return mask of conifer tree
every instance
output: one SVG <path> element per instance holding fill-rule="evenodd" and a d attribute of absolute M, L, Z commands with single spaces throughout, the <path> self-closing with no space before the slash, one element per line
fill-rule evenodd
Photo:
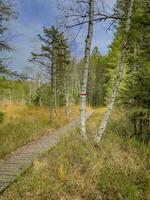
<path fill-rule="evenodd" d="M 9 4 L 4 1 L 6 0 L 0 0 L 0 52 L 4 51 L 8 51 L 12 50 L 10 46 L 7 41 L 7 37 L 6 39 L 5 34 L 8 28 L 6 24 L 6 22 L 8 22 L 12 17 L 13 13 L 12 9 Z M 9 69 L 5 67 L 4 60 L 1 56 L 0 58 L 0 74 L 9 74 L 11 73 Z"/>
<path fill-rule="evenodd" d="M 128 36 L 131 26 L 131 18 L 133 11 L 133 6 L 134 0 L 131 0 L 129 3 L 127 11 L 127 14 L 125 26 L 124 37 L 122 43 L 120 55 L 118 67 L 117 77 L 113 86 L 111 97 L 110 97 L 107 110 L 106 113 L 105 113 L 101 123 L 100 124 L 99 128 L 95 137 L 95 141 L 98 145 L 100 141 L 108 123 L 109 118 L 113 108 L 114 103 L 115 103 L 117 92 L 121 82 L 124 69 L 124 67 L 125 55 L 128 42 Z"/>
<path fill-rule="evenodd" d="M 121 89 L 119 98 L 120 102 L 128 111 L 128 115 L 133 125 L 133 129 L 132 136 L 136 136 L 139 139 L 147 143 L 150 141 L 149 131 L 150 129 L 150 92 L 149 88 L 150 82 L 150 61 L 149 57 L 150 47 L 150 42 L 149 44 L 150 39 L 149 26 L 150 28 L 149 19 L 150 5 L 147 0 L 142 2 L 140 1 L 135 1 L 135 9 L 133 18 L 132 27 L 130 34 L 127 54 L 126 55 L 127 59 L 126 60 L 126 72 L 124 80 L 122 89 Z"/>
<path fill-rule="evenodd" d="M 49 28 L 44 28 L 43 30 L 44 36 L 39 35 L 39 39 L 41 40 L 42 44 L 40 53 L 32 53 L 32 57 L 31 61 L 39 63 L 42 67 L 48 76 L 49 90 L 49 102 L 51 109 L 55 111 L 56 114 L 57 106 L 62 103 L 62 98 L 63 100 L 66 93 L 68 96 L 68 89 L 69 85 L 66 80 L 68 80 L 68 77 L 70 65 L 70 51 L 66 40 L 62 32 L 61 32 L 56 28 L 52 26 L 49 30 Z M 68 99 L 65 100 L 68 102 Z"/>

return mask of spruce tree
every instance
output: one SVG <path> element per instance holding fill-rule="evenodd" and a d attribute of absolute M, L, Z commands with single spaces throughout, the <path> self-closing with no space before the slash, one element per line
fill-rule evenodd
<path fill-rule="evenodd" d="M 12 50 L 8 42 L 7 43 L 7 38 L 5 37 L 5 33 L 6 33 L 8 29 L 7 25 L 6 25 L 8 21 L 12 18 L 13 14 L 13 12 L 11 7 L 8 3 L 7 4 L 5 0 L 0 0 L 0 52 L 4 51 L 8 51 Z M 2 56 L 0 58 L 0 73 L 1 75 L 5 75 L 6 74 L 11 75 L 11 71 L 7 68 L 4 62 L 4 60 Z"/>
<path fill-rule="evenodd" d="M 51 111 L 54 110 L 56 114 L 57 106 L 58 106 L 64 103 L 64 101 L 65 97 L 67 102 L 69 100 L 66 98 L 66 94 L 68 95 L 69 91 L 68 90 L 69 85 L 67 81 L 69 77 L 70 59 L 70 51 L 66 40 L 63 33 L 53 26 L 50 28 L 43 28 L 43 36 L 39 35 L 38 37 L 42 43 L 40 53 L 32 53 L 32 57 L 31 61 L 39 63 L 42 67 L 42 68 L 45 72 L 48 78 L 47 83 L 48 81 L 48 94 L 49 104 L 51 108 Z"/>

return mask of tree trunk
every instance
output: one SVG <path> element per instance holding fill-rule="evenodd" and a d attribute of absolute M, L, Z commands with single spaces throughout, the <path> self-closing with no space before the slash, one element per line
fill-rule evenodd
<path fill-rule="evenodd" d="M 66 93 L 66 113 L 68 117 L 70 113 L 69 108 L 69 93 Z"/>
<path fill-rule="evenodd" d="M 93 27 L 94 9 L 94 0 L 89 0 L 89 17 L 88 30 L 87 37 L 85 43 L 85 47 L 84 64 L 84 68 L 82 81 L 81 90 L 81 97 L 80 114 L 80 135 L 84 138 L 86 139 L 87 138 L 86 133 L 86 124 L 85 126 L 86 118 L 86 110 L 85 112 L 86 106 L 86 98 L 87 84 L 88 78 L 89 60 L 90 56 L 91 42 L 93 34 Z"/>
<path fill-rule="evenodd" d="M 109 118 L 113 108 L 113 106 L 115 102 L 116 97 L 118 89 L 119 88 L 123 73 L 124 69 L 124 64 L 126 48 L 128 40 L 128 33 L 130 29 L 131 23 L 131 19 L 133 7 L 134 0 L 131 0 L 128 11 L 127 19 L 126 24 L 125 30 L 126 32 L 124 40 L 122 45 L 121 52 L 119 60 L 118 71 L 116 80 L 113 87 L 112 94 L 110 98 L 106 113 L 105 113 L 101 123 L 100 124 L 98 131 L 95 138 L 95 141 L 98 145 L 101 140 L 102 136 L 104 133 L 108 123 Z"/>
<path fill-rule="evenodd" d="M 52 56 L 51 71 L 50 83 L 50 87 L 49 91 L 50 97 L 49 101 L 50 105 L 49 108 L 50 106 L 50 123 L 52 120 L 53 116 L 54 104 L 54 100 L 55 86 L 55 80 L 54 82 L 55 76 L 55 72 L 54 57 L 54 43 L 52 39 Z"/>
<path fill-rule="evenodd" d="M 64 79 L 65 85 L 65 90 L 66 104 L 66 113 L 68 117 L 70 113 L 70 108 L 69 110 L 70 105 L 69 98 L 70 100 L 69 96 L 70 97 L 69 93 L 69 89 L 68 78 L 68 74 L 65 81 Z"/>
<path fill-rule="evenodd" d="M 133 123 L 134 131 L 134 135 L 137 136 L 137 122 L 135 114 L 134 113 Z"/>
<path fill-rule="evenodd" d="M 57 116 L 57 83 L 56 70 L 55 72 L 55 75 L 54 86 L 55 84 L 54 88 L 55 86 L 54 91 L 54 111 Z"/>

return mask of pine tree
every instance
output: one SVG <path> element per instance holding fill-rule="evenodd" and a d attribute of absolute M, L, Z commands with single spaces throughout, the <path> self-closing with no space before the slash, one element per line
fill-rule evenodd
<path fill-rule="evenodd" d="M 117 106 L 121 106 L 128 111 L 126 112 L 133 125 L 133 132 L 131 129 L 131 136 L 135 136 L 146 143 L 150 140 L 149 136 L 150 116 L 150 98 L 149 100 L 150 94 L 149 88 L 150 82 L 150 62 L 149 58 L 150 46 L 149 42 L 150 40 L 149 28 L 150 26 L 149 21 L 150 3 L 146 0 L 142 2 L 138 1 L 134 2 L 134 6 L 130 31 L 128 33 L 128 44 L 126 50 L 124 64 L 124 71 L 121 83 L 116 98 Z M 106 57 L 107 67 L 106 76 L 106 101 L 108 101 L 111 94 L 112 85 L 116 78 L 117 70 L 117 64 L 119 60 L 119 56 L 120 52 L 121 44 L 123 40 L 124 31 L 123 29 L 124 25 L 124 21 L 121 20 L 118 25 L 114 40 L 110 47 L 108 54 Z M 127 13 L 127 1 L 123 1 L 119 0 L 116 7 L 115 12 L 122 17 Z"/>
<path fill-rule="evenodd" d="M 56 114 L 57 108 L 58 105 L 63 104 L 63 99 L 67 96 L 66 100 L 68 105 L 68 98 L 69 88 L 68 90 L 69 85 L 68 83 L 70 63 L 70 51 L 66 40 L 63 33 L 53 26 L 49 29 L 50 28 L 44 28 L 43 31 L 44 35 L 43 36 L 39 35 L 39 39 L 41 40 L 42 44 L 40 53 L 32 53 L 32 57 L 31 61 L 39 63 L 41 65 L 45 72 L 48 77 L 49 89 L 49 95 L 48 100 L 49 98 L 49 104 L 51 108 L 51 114 L 53 110 L 54 110 Z"/>
<path fill-rule="evenodd" d="M 106 113 L 105 113 L 96 135 L 95 140 L 95 141 L 98 145 L 101 139 L 103 134 L 104 134 L 106 127 L 108 123 L 109 118 L 113 108 L 116 98 L 119 86 L 120 86 L 120 82 L 121 82 L 124 70 L 124 66 L 125 56 L 126 51 L 128 42 L 128 36 L 131 26 L 131 18 L 133 11 L 133 6 L 134 0 L 131 0 L 128 6 L 127 13 L 126 21 L 125 26 L 124 36 L 121 47 L 119 62 L 118 66 L 117 77 L 113 86 L 113 87 L 110 99 L 109 100 L 108 107 Z"/>
<path fill-rule="evenodd" d="M 105 85 L 107 80 L 106 79 L 105 75 L 107 66 L 106 65 L 106 57 L 101 55 L 99 51 L 98 47 L 94 47 L 94 48 L 90 57 L 89 74 L 89 78 L 87 91 L 88 95 L 89 104 L 92 106 L 104 105 L 104 97 L 106 92 L 105 89 Z"/>
<path fill-rule="evenodd" d="M 135 3 L 135 12 L 132 25 L 132 31 L 130 31 L 129 46 L 127 54 L 127 59 L 126 63 L 127 63 L 126 75 L 124 79 L 124 86 L 121 91 L 120 97 L 120 101 L 128 111 L 128 115 L 130 119 L 133 124 L 133 134 L 138 138 L 146 143 L 150 141 L 149 131 L 150 129 L 150 92 L 149 88 L 150 82 L 150 58 L 149 60 L 150 45 L 149 40 L 150 42 L 149 23 L 149 17 L 150 5 L 148 1 L 143 1 L 143 4 L 140 0 Z"/>
<path fill-rule="evenodd" d="M 4 51 L 8 51 L 12 50 L 10 46 L 7 41 L 7 37 L 6 39 L 5 34 L 8 29 L 7 24 L 6 26 L 6 22 L 7 22 L 12 18 L 13 14 L 12 8 L 8 4 L 5 0 L 0 0 L 0 52 Z M 9 74 L 7 75 L 11 74 L 10 70 L 6 67 L 4 61 L 3 57 L 0 57 L 0 74 L 4 75 L 5 74 Z"/>

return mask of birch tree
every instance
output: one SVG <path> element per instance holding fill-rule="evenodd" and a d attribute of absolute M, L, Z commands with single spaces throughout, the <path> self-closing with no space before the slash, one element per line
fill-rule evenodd
<path fill-rule="evenodd" d="M 87 86 L 88 78 L 89 64 L 90 54 L 91 44 L 93 33 L 93 28 L 94 22 L 99 22 L 109 20 L 111 20 L 110 26 L 114 23 L 119 19 L 121 19 L 118 15 L 110 14 L 112 13 L 108 14 L 103 8 L 103 1 L 100 1 L 95 4 L 94 5 L 94 0 L 85 0 L 81 1 L 77 0 L 74 5 L 71 1 L 67 2 L 66 7 L 64 1 L 63 2 L 63 3 L 59 5 L 63 11 L 64 15 L 62 18 L 63 20 L 61 24 L 64 24 L 68 28 L 73 28 L 79 26 L 79 31 L 76 36 L 75 38 L 77 37 L 84 24 L 88 24 L 88 29 L 87 36 L 85 42 L 84 64 L 83 67 L 83 75 L 81 83 L 81 91 L 80 98 L 81 96 L 80 115 L 80 134 L 83 138 L 87 138 L 86 131 L 86 124 L 85 120 L 86 110 L 85 112 L 86 104 Z"/>
<path fill-rule="evenodd" d="M 80 133 L 82 137 L 86 138 L 86 115 L 86 98 L 87 86 L 88 76 L 89 64 L 90 54 L 91 44 L 93 33 L 93 28 L 94 10 L 94 0 L 89 0 L 89 18 L 88 27 L 88 31 L 85 43 L 85 47 L 84 64 L 83 75 L 81 89 L 81 98 L 80 115 Z"/>
<path fill-rule="evenodd" d="M 112 112 L 116 97 L 118 89 L 119 88 L 123 73 L 124 69 L 124 64 L 126 49 L 128 41 L 128 34 L 130 30 L 131 24 L 131 20 L 133 9 L 134 0 L 131 0 L 129 4 L 128 12 L 127 17 L 125 28 L 125 34 L 121 49 L 120 57 L 119 60 L 117 76 L 116 80 L 113 87 L 112 92 L 107 109 L 101 122 L 96 135 L 95 137 L 95 141 L 98 145 L 101 140 L 102 136 L 104 133 L 108 123 L 111 112 Z"/>

